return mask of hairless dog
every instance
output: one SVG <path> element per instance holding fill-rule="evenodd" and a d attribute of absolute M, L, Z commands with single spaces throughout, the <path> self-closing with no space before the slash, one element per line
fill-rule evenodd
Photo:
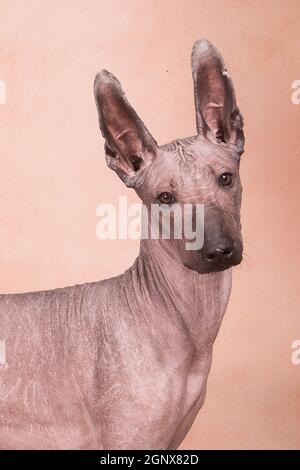
<path fill-rule="evenodd" d="M 0 364 L 0 448 L 9 449 L 176 449 L 187 433 L 204 401 L 214 342 L 227 306 L 231 287 L 231 267 L 240 263 L 242 258 L 242 244 L 240 219 L 241 187 L 239 176 L 239 162 L 244 146 L 243 119 L 237 106 L 233 87 L 220 54 L 208 40 L 200 40 L 195 43 L 192 53 L 192 70 L 194 83 L 197 135 L 159 146 L 128 102 L 117 79 L 105 70 L 96 75 L 94 88 L 101 132 L 105 140 L 106 161 L 128 187 L 134 188 L 146 208 L 154 204 L 204 205 L 204 242 L 201 249 L 187 251 L 184 239 L 145 238 L 141 240 L 139 255 L 133 265 L 122 275 L 103 281 L 48 291 L 0 296 L 0 334 L 2 357 Z"/>

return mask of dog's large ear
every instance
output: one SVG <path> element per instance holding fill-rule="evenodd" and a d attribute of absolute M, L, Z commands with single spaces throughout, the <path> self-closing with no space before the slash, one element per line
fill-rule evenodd
<path fill-rule="evenodd" d="M 104 70 L 96 75 L 94 86 L 95 99 L 98 111 L 100 129 L 105 140 L 105 146 L 106 160 L 109 167 L 116 171 L 116 172 L 128 187 L 135 187 L 136 184 L 144 170 L 153 160 L 156 156 L 158 145 L 143 123 L 129 103 L 122 89 L 119 81 L 109 72 Z"/>
<path fill-rule="evenodd" d="M 192 71 L 194 83 L 194 91 L 196 114 L 197 132 L 203 135 L 212 142 L 223 142 L 233 144 L 236 146 L 239 153 L 243 153 L 244 147 L 243 118 L 236 104 L 235 94 L 232 82 L 228 75 L 222 56 L 218 51 L 209 41 L 203 39 L 195 42 L 192 52 Z"/>

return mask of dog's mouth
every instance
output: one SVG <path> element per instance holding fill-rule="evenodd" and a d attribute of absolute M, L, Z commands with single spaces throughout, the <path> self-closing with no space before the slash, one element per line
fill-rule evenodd
<path fill-rule="evenodd" d="M 208 273 L 224 271 L 232 267 L 239 265 L 242 261 L 242 254 L 238 256 L 236 256 L 232 259 L 228 260 L 228 262 L 224 261 L 216 263 L 212 265 L 208 263 L 203 263 L 199 271 L 199 273 Z"/>
<path fill-rule="evenodd" d="M 184 263 L 185 267 L 191 270 L 193 270 L 201 274 L 205 274 L 224 271 L 238 265 L 242 262 L 243 256 L 242 251 L 238 252 L 234 252 L 231 256 L 225 257 L 221 259 L 213 259 L 211 260 L 201 257 L 201 259 L 195 260 L 191 263 Z"/>

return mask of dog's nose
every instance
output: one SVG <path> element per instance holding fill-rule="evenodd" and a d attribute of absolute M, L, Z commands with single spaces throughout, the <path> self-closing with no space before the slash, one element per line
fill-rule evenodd
<path fill-rule="evenodd" d="M 212 240 L 207 241 L 204 245 L 204 256 L 207 262 L 224 262 L 228 261 L 231 257 L 233 253 L 234 247 L 234 243 L 232 239 L 228 237 L 225 237 L 220 239 Z"/>

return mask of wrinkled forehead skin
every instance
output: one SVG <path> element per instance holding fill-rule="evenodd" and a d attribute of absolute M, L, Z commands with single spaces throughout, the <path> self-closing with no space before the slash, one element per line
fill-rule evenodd
<path fill-rule="evenodd" d="M 205 189 L 209 194 L 212 181 L 212 177 L 227 172 L 234 173 L 236 180 L 236 185 L 240 187 L 240 181 L 238 176 L 239 164 L 239 153 L 235 146 L 223 143 L 216 144 L 210 142 L 200 135 L 182 139 L 177 139 L 168 144 L 159 147 L 157 158 L 147 169 L 138 183 L 136 188 L 138 193 L 145 201 L 155 193 L 170 190 L 181 193 L 190 193 L 191 201 L 194 197 L 196 203 L 200 192 L 205 200 Z"/>

